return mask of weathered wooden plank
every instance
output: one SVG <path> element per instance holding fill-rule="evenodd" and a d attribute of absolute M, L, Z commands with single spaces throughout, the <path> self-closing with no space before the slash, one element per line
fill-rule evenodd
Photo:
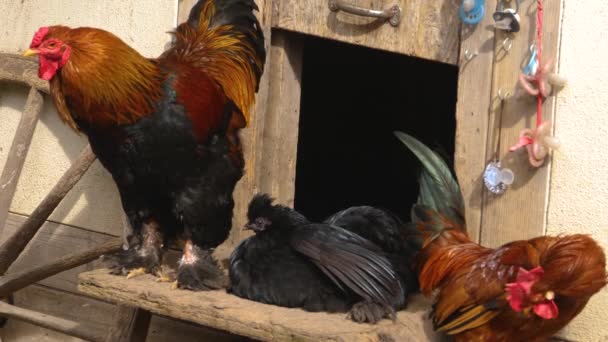
<path fill-rule="evenodd" d="M 529 165 L 525 149 L 512 153 L 508 152 L 509 147 L 515 144 L 522 129 L 535 127 L 536 100 L 521 91 L 517 84 L 518 75 L 528 56 L 529 47 L 535 40 L 536 1 L 524 3 L 520 12 L 523 16 L 520 32 L 512 36 L 514 44 L 509 52 L 505 52 L 501 43 L 507 36 L 502 30 L 497 32 L 495 50 L 495 63 L 492 87 L 492 114 L 489 127 L 501 126 L 500 143 L 500 155 L 503 166 L 510 168 L 515 173 L 515 182 L 506 193 L 500 196 L 493 196 L 486 192 L 484 196 L 481 238 L 483 244 L 489 246 L 497 246 L 512 240 L 527 239 L 541 235 L 545 232 L 550 172 L 550 160 L 541 168 L 534 168 Z M 559 20 L 561 8 L 560 2 L 544 1 L 544 10 L 542 64 L 558 55 Z M 500 88 L 514 95 L 505 101 L 502 116 L 502 122 L 497 122 L 500 109 L 500 101 L 496 98 Z M 554 97 L 550 97 L 543 105 L 544 120 L 553 119 Z M 488 139 L 486 159 L 491 159 L 494 152 L 496 140 Z"/>
<path fill-rule="evenodd" d="M 398 4 L 402 10 L 402 21 L 398 27 L 393 27 L 386 21 L 357 16 L 343 12 L 334 12 L 330 11 L 327 0 L 281 0 L 276 2 L 273 15 L 273 27 L 289 30 L 346 42 L 452 64 L 457 64 L 460 25 L 457 13 L 457 8 L 452 1 L 434 0 L 342 0 L 344 2 L 361 7 L 377 9 L 386 9 Z"/>
<path fill-rule="evenodd" d="M 487 163 L 486 154 L 486 142 L 489 134 L 488 129 L 489 111 L 491 102 L 492 74 L 494 58 L 493 48 L 494 40 L 494 31 L 486 28 L 494 23 L 492 16 L 486 15 L 482 21 L 476 26 L 463 25 L 461 32 L 461 40 L 459 64 L 460 66 L 458 84 L 458 98 L 456 110 L 456 135 L 454 165 L 465 203 L 467 228 L 469 235 L 479 241 L 482 212 L 483 184 L 481 176 Z M 489 0 L 485 2 L 487 9 L 495 8 L 497 0 Z"/>
<path fill-rule="evenodd" d="M 114 253 L 120 250 L 123 244 L 120 238 L 115 238 L 91 249 L 73 253 L 54 260 L 47 261 L 35 267 L 25 269 L 21 271 L 8 274 L 0 277 L 0 296 L 5 296 L 15 291 L 61 272 L 66 271 L 90 262 L 100 257 L 101 255 Z"/>
<path fill-rule="evenodd" d="M 25 105 L 24 110 L 18 125 L 4 168 L 0 177 L 0 235 L 1 235 L 16 188 L 32 139 L 35 127 L 38 121 L 44 100 L 40 92 L 49 93 L 48 82 L 41 80 L 37 74 L 37 69 L 38 65 L 35 61 L 15 55 L 0 53 L 0 82 L 8 82 L 31 86 Z"/>
<path fill-rule="evenodd" d="M 107 303 L 77 295 L 55 290 L 42 286 L 34 285 L 15 293 L 15 304 L 19 307 L 51 315 L 59 316 L 72 321 L 76 321 L 90 328 L 92 334 L 102 336 L 109 330 L 115 310 L 115 306 Z M 0 335 L 5 342 L 17 341 L 22 342 L 36 342 L 40 341 L 49 342 L 70 342 L 83 341 L 79 338 L 70 336 L 11 318 L 5 328 L 0 330 Z"/>
<path fill-rule="evenodd" d="M 102 334 L 95 333 L 91 328 L 76 321 L 69 320 L 59 317 L 41 313 L 31 310 L 25 309 L 2 302 L 0 302 L 0 316 L 23 321 L 55 331 L 60 332 L 87 340 L 92 341 L 103 341 Z"/>
<path fill-rule="evenodd" d="M 53 222 L 47 221 L 20 257 L 8 270 L 7 276 L 24 271 L 66 256 L 75 251 L 90 251 L 98 246 L 111 241 L 116 237 Z M 70 269 L 40 281 L 40 284 L 64 291 L 77 293 L 78 274 L 93 269 L 102 263 L 96 261 Z M 10 213 L 7 223 L 7 234 L 12 233 L 25 221 L 27 217 Z M 182 253 L 178 251 L 170 250 L 164 255 L 164 263 L 175 266 Z M 223 261 L 228 257 L 232 250 L 229 246 L 223 246 L 214 251 L 214 255 L 218 260 Z M 0 243 L 7 238 L 0 236 Z"/>
<path fill-rule="evenodd" d="M 90 327 L 94 333 L 104 334 L 110 331 L 114 323 L 117 312 L 117 307 L 111 304 L 68 292 L 59 291 L 46 287 L 34 285 L 15 293 L 16 304 L 20 307 L 62 317 L 85 324 Z M 175 341 L 177 335 L 180 342 L 216 341 L 218 342 L 243 341 L 243 338 L 185 322 L 158 316 L 154 316 L 151 320 L 147 342 L 164 342 Z M 7 326 L 0 330 L 0 337 L 5 342 L 79 342 L 83 340 L 14 319 L 9 319 Z"/>
<path fill-rule="evenodd" d="M 240 336 L 234 335 L 221 331 L 205 327 L 188 322 L 153 315 L 148 335 L 147 342 L 168 342 L 175 341 L 175 337 L 179 335 L 179 342 L 199 342 L 203 341 L 224 342 L 251 342 L 250 339 Z"/>
<path fill-rule="evenodd" d="M 9 267 L 14 262 L 49 216 L 68 192 L 80 179 L 96 158 L 89 144 L 82 151 L 77 159 L 56 184 L 18 230 L 9 237 L 0 247 L 0 274 L 4 274 Z"/>
<path fill-rule="evenodd" d="M 18 259 L 9 269 L 7 273 L 9 275 L 13 273 L 39 266 L 44 263 L 65 256 L 74 251 L 84 251 L 92 249 L 101 244 L 113 238 L 112 236 L 88 231 L 73 227 L 47 221 L 33 239 Z M 40 283 L 48 286 L 66 291 L 76 292 L 78 273 L 93 269 L 93 264 L 86 264 L 63 272 L 43 280 Z M 4 241 L 20 227 L 27 217 L 14 214 L 9 214 L 5 234 L 0 237 L 0 241 Z"/>
<path fill-rule="evenodd" d="M 114 326 L 105 338 L 105 342 L 145 342 L 147 336 L 151 318 L 150 312 L 144 310 L 123 305 L 118 305 L 115 320 Z"/>
<path fill-rule="evenodd" d="M 13 54 L 0 53 L 0 82 L 9 82 L 27 85 L 40 91 L 49 94 L 49 85 L 47 81 L 43 80 L 38 77 L 38 63 L 35 59 L 27 58 Z"/>
<path fill-rule="evenodd" d="M 37 286 L 31 286 L 16 293 L 18 306 L 65 317 L 73 320 L 77 319 L 81 321 L 88 320 L 88 313 L 91 306 L 96 306 L 88 298 L 70 294 L 76 291 L 77 277 L 79 273 L 93 268 L 95 263 L 91 263 L 61 273 L 39 282 L 44 285 L 63 290 L 59 292 Z M 114 238 L 110 236 L 52 222 L 46 222 L 19 259 L 12 265 L 7 274 L 11 275 L 13 271 L 18 272 L 28 268 L 39 266 L 43 263 L 63 256 L 73 251 L 92 249 L 97 245 Z M 202 337 L 209 336 L 218 341 L 230 341 L 235 338 L 221 332 L 211 331 L 202 327 L 167 319 L 154 317 L 151 323 L 148 341 L 170 341 L 172 336 L 169 332 L 179 333 L 183 341 L 200 341 Z M 6 341 L 36 341 L 40 338 L 50 341 L 81 341 L 79 339 L 14 320 L 9 320 L 8 326 L 1 331 L 12 331 L 4 334 Z M 90 313 L 91 318 L 104 324 L 98 329 L 109 332 L 115 312 L 108 312 L 107 306 L 113 309 L 111 305 L 100 302 L 93 301 L 103 306 L 95 313 Z M 11 233 L 27 218 L 19 215 L 9 214 L 7 233 Z M 45 289 L 53 293 L 44 295 L 38 289 Z M 58 306 L 57 310 L 47 310 Z"/>
<path fill-rule="evenodd" d="M 262 153 L 263 155 L 262 143 L 269 92 L 269 85 L 270 75 L 274 66 L 270 63 L 271 55 L 271 24 L 272 0 L 255 0 L 260 10 L 256 14 L 262 28 L 265 38 L 265 46 L 267 53 L 266 62 L 256 98 L 255 108 L 248 126 L 241 133 L 241 139 L 244 151 L 245 167 L 245 174 L 237 185 L 233 195 L 235 203 L 233 225 L 230 236 L 225 245 L 232 246 L 236 245 L 245 235 L 242 235 L 242 228 L 245 223 L 247 208 L 249 202 L 252 196 L 256 191 L 257 186 L 260 175 Z"/>
<path fill-rule="evenodd" d="M 248 301 L 228 294 L 224 290 L 197 292 L 171 289 L 171 284 L 155 282 L 152 276 L 143 276 L 132 279 L 110 275 L 107 270 L 101 269 L 81 274 L 79 290 L 88 295 L 101 299 L 139 307 L 158 314 L 185 320 L 232 333 L 262 340 L 335 341 L 378 341 L 390 338 L 396 341 L 432 341 L 436 338 L 426 318 L 428 314 L 429 302 L 421 297 L 415 297 L 409 305 L 407 311 L 400 311 L 395 322 L 385 320 L 376 325 L 358 324 L 346 319 L 344 314 L 311 313 L 296 309 L 290 309 Z"/>
<path fill-rule="evenodd" d="M 0 177 L 0 234 L 2 234 L 4 224 L 8 215 L 9 208 L 14 195 L 21 172 L 32 140 L 33 134 L 41 112 L 44 100 L 42 95 L 36 88 L 30 88 L 23 113 L 19 122 L 4 168 Z"/>
<path fill-rule="evenodd" d="M 281 203 L 290 206 L 294 205 L 296 166 L 300 108 L 302 59 L 302 53 L 303 49 L 301 37 L 285 31 L 278 31 L 273 34 L 271 52 L 270 91 L 262 141 L 262 167 L 258 181 L 260 191 L 268 193 Z"/>
<path fill-rule="evenodd" d="M 0 337 L 3 342 L 84 342 L 85 340 L 41 327 L 15 319 L 9 319 L 6 327 L 0 330 Z"/>

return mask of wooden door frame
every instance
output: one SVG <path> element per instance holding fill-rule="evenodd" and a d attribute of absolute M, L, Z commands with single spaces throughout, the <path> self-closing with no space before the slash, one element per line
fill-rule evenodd
<path fill-rule="evenodd" d="M 508 148 L 515 143 L 521 130 L 534 124 L 535 102 L 521 95 L 517 85 L 517 79 L 522 65 L 528 57 L 528 49 L 535 36 L 536 1 L 523 3 L 520 12 L 522 19 L 520 32 L 508 35 L 501 31 L 492 29 L 494 23 L 491 15 L 487 14 L 477 26 L 462 25 L 460 34 L 458 95 L 456 110 L 456 135 L 454 165 L 465 201 L 468 232 L 472 238 L 488 246 L 497 246 L 509 241 L 534 237 L 545 234 L 551 164 L 550 157 L 543 167 L 537 169 L 528 165 L 526 151 L 508 152 Z M 293 204 L 297 139 L 281 139 L 276 137 L 297 136 L 299 107 L 294 104 L 299 102 L 301 89 L 298 76 L 301 70 L 301 42 L 287 45 L 278 42 L 290 42 L 294 36 L 277 29 L 277 37 L 270 53 L 282 54 L 281 58 L 274 58 L 269 72 L 271 92 L 266 102 L 268 115 L 273 117 L 275 124 L 265 127 L 264 140 L 260 143 L 268 149 L 277 148 L 276 143 L 288 143 L 292 146 L 280 146 L 280 151 L 259 151 L 267 162 L 261 172 L 266 172 L 258 182 L 260 189 L 270 193 L 286 204 Z M 512 169 L 516 176 L 515 182 L 505 194 L 497 197 L 488 193 L 483 184 L 482 174 L 488 161 L 493 157 L 498 130 L 500 130 L 500 154 L 504 165 Z M 559 21 L 562 3 L 546 3 L 544 13 L 543 48 L 544 60 L 557 56 L 559 48 Z M 515 95 L 506 101 L 502 115 L 502 123 L 496 120 L 500 102 L 497 97 L 500 88 Z M 549 97 L 544 104 L 545 119 L 552 120 L 555 107 L 555 97 Z M 280 5 L 273 7 L 273 26 L 278 26 Z M 487 0 L 485 6 L 490 13 L 496 6 L 497 0 Z M 284 69 L 285 60 L 297 60 L 296 67 Z M 508 36 L 513 46 L 506 52 L 503 43 Z M 281 124 L 287 127 L 276 126 L 276 119 Z"/>

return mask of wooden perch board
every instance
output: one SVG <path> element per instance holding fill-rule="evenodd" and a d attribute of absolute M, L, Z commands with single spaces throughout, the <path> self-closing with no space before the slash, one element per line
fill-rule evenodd
<path fill-rule="evenodd" d="M 153 276 L 142 276 L 128 280 L 124 277 L 110 275 L 105 268 L 84 273 L 79 276 L 79 290 L 88 295 L 103 300 L 142 308 L 156 314 L 184 320 L 236 334 L 264 341 L 419 341 L 439 341 L 432 331 L 431 322 L 427 320 L 430 303 L 422 297 L 414 297 L 406 310 L 399 312 L 396 321 L 385 320 L 376 325 L 358 324 L 346 319 L 344 314 L 311 313 L 298 309 L 290 309 L 248 301 L 228 294 L 224 291 L 195 292 L 171 289 L 171 283 L 155 283 Z"/>

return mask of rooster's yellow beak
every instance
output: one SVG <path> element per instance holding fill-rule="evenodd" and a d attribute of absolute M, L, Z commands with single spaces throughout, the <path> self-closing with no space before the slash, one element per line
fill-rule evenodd
<path fill-rule="evenodd" d="M 22 56 L 26 57 L 35 55 L 39 53 L 39 51 L 35 49 L 28 49 L 23 52 Z"/>

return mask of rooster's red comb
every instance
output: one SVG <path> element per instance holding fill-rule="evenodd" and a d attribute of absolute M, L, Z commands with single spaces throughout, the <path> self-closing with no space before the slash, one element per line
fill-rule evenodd
<path fill-rule="evenodd" d="M 529 271 L 521 267 L 520 266 L 515 282 L 506 284 L 505 290 L 507 294 L 507 299 L 512 309 L 517 312 L 521 312 L 524 310 L 525 306 L 530 304 L 530 297 L 532 293 L 532 288 L 534 284 L 540 280 L 544 273 L 543 267 L 539 266 Z M 533 307 L 535 314 L 544 319 L 552 319 L 558 316 L 559 310 L 553 298 L 555 293 L 551 292 L 551 296 L 540 302 L 533 304 Z"/>
<path fill-rule="evenodd" d="M 38 30 L 35 34 L 30 45 L 30 48 L 35 48 L 39 46 L 42 42 L 49 31 L 49 27 L 42 27 L 38 29 Z"/>

